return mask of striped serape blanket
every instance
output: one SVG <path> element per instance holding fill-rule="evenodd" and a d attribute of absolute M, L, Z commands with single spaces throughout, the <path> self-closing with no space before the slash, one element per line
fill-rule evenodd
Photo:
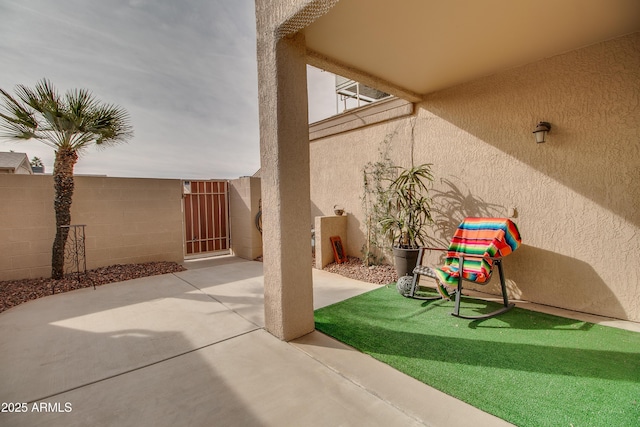
<path fill-rule="evenodd" d="M 493 263 L 490 258 L 504 257 L 518 248 L 521 243 L 521 237 L 517 227 L 512 221 L 506 218 L 466 218 L 459 226 L 454 235 L 447 251 L 447 258 L 443 267 L 434 269 L 438 284 L 438 288 L 445 298 L 449 298 L 449 293 L 441 285 L 456 287 L 460 272 L 459 258 L 461 254 L 465 257 L 462 271 L 462 279 L 482 284 L 488 281 L 491 277 Z"/>

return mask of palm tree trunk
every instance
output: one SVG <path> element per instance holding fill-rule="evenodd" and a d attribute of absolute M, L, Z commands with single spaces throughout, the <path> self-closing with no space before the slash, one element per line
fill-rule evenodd
<path fill-rule="evenodd" d="M 56 219 L 56 234 L 52 250 L 52 268 L 51 277 L 54 279 L 61 279 L 64 275 L 64 251 L 69 231 L 68 227 L 62 227 L 70 225 L 71 220 L 71 216 L 70 212 L 74 187 L 74 183 L 73 170 L 78 158 L 77 154 L 74 150 L 63 148 L 59 148 L 56 154 L 53 173 L 55 194 L 54 203 L 54 207 Z"/>

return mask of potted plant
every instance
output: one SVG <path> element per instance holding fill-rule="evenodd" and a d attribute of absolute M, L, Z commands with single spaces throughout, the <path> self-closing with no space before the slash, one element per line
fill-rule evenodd
<path fill-rule="evenodd" d="M 399 277 L 411 274 L 416 265 L 419 247 L 425 244 L 426 236 L 426 227 L 432 223 L 431 210 L 431 200 L 428 194 L 430 184 L 433 180 L 431 169 L 431 164 L 423 164 L 408 169 L 396 168 L 400 170 L 399 175 L 391 181 L 388 191 L 389 207 L 387 213 L 380 222 L 383 232 L 388 234 L 392 242 L 395 265 Z"/>

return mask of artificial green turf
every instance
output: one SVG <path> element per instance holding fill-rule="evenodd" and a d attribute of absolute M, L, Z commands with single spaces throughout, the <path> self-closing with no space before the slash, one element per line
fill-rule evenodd
<path fill-rule="evenodd" d="M 390 285 L 315 311 L 317 329 L 437 389 L 519 426 L 640 426 L 640 333 L 632 332 L 516 308 L 502 315 L 484 320 L 467 320 L 450 316 L 454 303 L 442 300 L 422 301 L 403 297 Z M 497 306 L 480 300 L 463 299 L 461 311 L 471 314 L 494 310 Z"/>

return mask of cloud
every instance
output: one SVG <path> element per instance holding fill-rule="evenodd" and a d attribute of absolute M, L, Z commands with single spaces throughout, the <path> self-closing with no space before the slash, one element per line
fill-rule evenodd
<path fill-rule="evenodd" d="M 335 75 L 312 66 L 307 66 L 308 84 L 309 112 L 309 122 L 312 123 L 325 119 L 337 113 L 335 89 Z"/>
<path fill-rule="evenodd" d="M 102 101 L 122 106 L 130 112 L 135 135 L 130 143 L 101 150 L 86 150 L 76 167 L 76 173 L 91 173 L 115 176 L 194 178 L 231 178 L 252 173 L 259 168 L 259 145 L 254 0 L 154 0 L 105 0 L 97 1 L 75 0 L 4 0 L 0 5 L 0 49 L 3 53 L 3 66 L 0 72 L 0 87 L 11 92 L 17 83 L 32 86 L 43 77 L 49 78 L 60 91 L 81 87 L 89 89 Z M 14 143 L 0 142 L 0 151 L 15 150 L 42 158 L 48 170 L 52 170 L 53 154 L 49 148 L 36 142 Z"/>

